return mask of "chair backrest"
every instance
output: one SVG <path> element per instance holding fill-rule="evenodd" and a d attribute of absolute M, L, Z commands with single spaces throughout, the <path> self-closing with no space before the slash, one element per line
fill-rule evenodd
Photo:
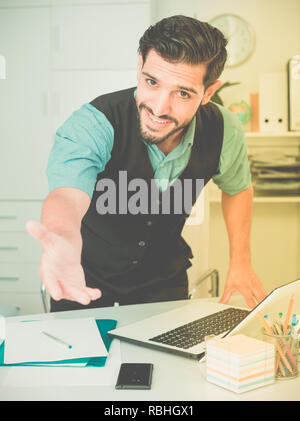
<path fill-rule="evenodd" d="M 189 293 L 189 299 L 197 298 L 214 297 L 219 297 L 219 272 L 215 269 L 209 269 L 201 275 L 191 287 Z"/>
<path fill-rule="evenodd" d="M 49 313 L 50 311 L 50 298 L 48 293 L 44 285 L 45 284 L 41 284 L 40 290 L 41 296 L 42 301 L 45 313 Z"/>

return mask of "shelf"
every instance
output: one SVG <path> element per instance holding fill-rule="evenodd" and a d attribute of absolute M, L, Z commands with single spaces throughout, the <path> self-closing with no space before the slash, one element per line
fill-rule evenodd
<path fill-rule="evenodd" d="M 300 203 L 300 196 L 254 196 L 253 203 Z M 221 203 L 221 195 L 217 196 L 218 195 L 211 195 L 210 193 L 209 202 L 213 204 L 217 203 Z"/>
<path fill-rule="evenodd" d="M 300 203 L 300 196 L 285 196 L 287 197 L 279 196 L 273 196 L 267 197 L 269 196 L 254 196 L 254 203 Z"/>
<path fill-rule="evenodd" d="M 300 138 L 300 132 L 278 132 L 274 133 L 270 132 L 245 132 L 246 137 L 249 138 L 287 138 L 285 137 L 294 138 Z"/>
<path fill-rule="evenodd" d="M 300 133 L 295 133 L 289 132 L 287 133 L 277 134 L 257 133 L 245 133 L 246 138 L 248 146 L 261 147 L 274 147 L 278 148 L 283 147 L 300 147 Z"/>

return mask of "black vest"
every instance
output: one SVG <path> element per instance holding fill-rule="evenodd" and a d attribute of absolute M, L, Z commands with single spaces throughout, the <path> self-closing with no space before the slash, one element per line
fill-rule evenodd
<path fill-rule="evenodd" d="M 178 206 L 174 205 L 174 190 L 171 186 L 163 193 L 153 189 L 153 171 L 146 146 L 140 137 L 137 108 L 134 96 L 134 88 L 100 96 L 90 103 L 104 114 L 114 128 L 114 142 L 111 157 L 104 170 L 98 176 L 90 206 L 82 222 L 81 230 L 83 242 L 82 255 L 82 264 L 86 274 L 87 284 L 111 291 L 125 294 L 150 283 L 169 279 L 191 265 L 189 259 L 193 257 L 190 248 L 180 235 L 189 212 L 182 204 L 182 212 L 178 214 Z M 195 134 L 190 159 L 187 166 L 179 178 L 182 186 L 182 199 L 184 195 L 184 180 L 193 180 L 193 192 L 191 205 L 195 203 L 198 195 L 196 180 L 204 179 L 204 185 L 217 173 L 223 139 L 224 125 L 222 114 L 212 102 L 198 109 L 196 116 Z M 120 171 L 126 174 L 128 184 L 135 179 L 145 180 L 148 191 L 148 212 L 135 214 L 124 213 L 124 201 L 122 207 L 123 211 L 119 212 L 120 206 L 119 195 L 128 196 L 128 202 L 138 190 L 126 192 L 122 182 L 119 187 Z M 104 193 L 98 189 L 104 179 L 113 180 L 116 191 L 116 213 L 99 214 L 100 195 Z M 166 193 L 170 194 L 170 206 L 168 214 L 162 209 L 163 197 Z M 158 201 L 154 213 L 150 213 L 153 200 Z"/>

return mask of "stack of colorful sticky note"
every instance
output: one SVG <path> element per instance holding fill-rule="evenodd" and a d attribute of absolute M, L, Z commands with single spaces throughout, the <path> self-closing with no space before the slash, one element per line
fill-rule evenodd
<path fill-rule="evenodd" d="M 211 339 L 206 342 L 206 377 L 208 381 L 238 393 L 244 392 L 262 386 L 273 383 L 275 379 L 275 351 L 274 346 L 263 341 L 240 334 L 220 339 Z"/>

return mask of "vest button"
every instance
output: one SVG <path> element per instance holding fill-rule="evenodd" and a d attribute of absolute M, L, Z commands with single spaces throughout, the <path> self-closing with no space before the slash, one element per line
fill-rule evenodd
<path fill-rule="evenodd" d="M 141 241 L 137 244 L 141 247 L 144 247 L 146 245 L 145 241 Z"/>
<path fill-rule="evenodd" d="M 133 264 L 135 265 L 138 264 L 138 260 L 133 260 L 132 263 Z"/>
<path fill-rule="evenodd" d="M 150 220 L 147 221 L 147 226 L 152 226 L 152 221 Z"/>

